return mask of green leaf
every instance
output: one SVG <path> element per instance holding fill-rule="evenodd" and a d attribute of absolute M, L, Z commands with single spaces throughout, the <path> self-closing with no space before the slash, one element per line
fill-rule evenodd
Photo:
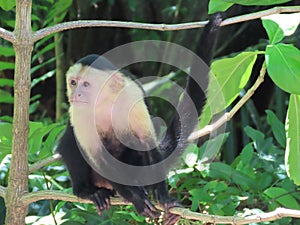
<path fill-rule="evenodd" d="M 254 154 L 254 150 L 252 144 L 253 143 L 248 143 L 243 149 L 241 153 L 241 159 L 244 165 L 249 165 L 252 159 Z"/>
<path fill-rule="evenodd" d="M 216 93 L 208 93 L 208 98 L 215 98 L 216 95 L 222 94 L 225 99 L 225 107 L 229 106 L 236 98 L 240 93 L 247 83 L 251 74 L 253 66 L 256 60 L 258 52 L 244 52 L 232 58 L 227 58 L 215 61 L 211 67 L 212 71 L 220 85 L 221 90 Z M 207 91 L 210 92 L 210 90 Z"/>
<path fill-rule="evenodd" d="M 233 5 L 233 3 L 229 3 L 225 2 L 222 0 L 210 0 L 209 3 L 208 10 L 209 8 L 209 14 L 212 14 L 218 12 L 223 12 L 225 11 Z"/>
<path fill-rule="evenodd" d="M 271 5 L 283 3 L 291 1 L 292 0 L 224 0 L 225 2 L 238 4 L 243 5 L 248 5 L 246 6 L 252 5 L 256 5 L 254 6 L 261 5 Z"/>
<path fill-rule="evenodd" d="M 0 87 L 6 86 L 11 87 L 13 87 L 14 83 L 14 80 L 13 79 L 1 78 L 0 79 Z"/>
<path fill-rule="evenodd" d="M 53 22 L 57 23 L 63 21 L 64 18 L 68 10 L 72 3 L 72 0 L 58 0 L 60 1 L 56 1 L 54 5 L 50 9 L 50 10 L 47 15 L 47 19 L 44 23 L 44 26 L 47 25 L 55 23 Z"/>
<path fill-rule="evenodd" d="M 15 65 L 15 64 L 10 62 L 6 62 L 0 61 L 0 70 L 13 69 L 14 69 Z"/>
<path fill-rule="evenodd" d="M 0 89 L 0 94 L 1 98 L 0 99 L 0 103 L 14 103 L 14 99 L 12 95 L 8 92 Z"/>
<path fill-rule="evenodd" d="M 299 210 L 300 209 L 300 205 L 299 205 L 294 197 L 290 194 L 288 193 L 290 192 L 282 188 L 276 187 L 272 187 L 270 188 L 269 188 L 263 192 L 265 195 L 274 200 L 285 207 Z"/>
<path fill-rule="evenodd" d="M 0 47 L 0 55 L 7 57 L 14 56 L 15 56 L 15 53 L 13 47 L 1 46 Z"/>
<path fill-rule="evenodd" d="M 0 122 L 0 150 L 1 148 L 0 155 L 0 162 L 2 161 L 3 157 L 10 153 L 11 152 L 12 144 L 12 125 L 13 124 L 9 123 Z"/>
<path fill-rule="evenodd" d="M 212 178 L 220 178 L 225 180 L 230 181 L 232 173 L 233 173 L 233 169 L 228 165 L 224 164 L 225 163 L 213 162 L 215 163 L 211 163 L 209 169 L 209 176 Z"/>
<path fill-rule="evenodd" d="M 271 110 L 266 110 L 267 116 L 267 120 L 269 125 L 270 125 L 275 138 L 277 141 L 281 146 L 281 147 L 285 148 L 286 144 L 285 130 L 284 125 L 278 118 Z"/>
<path fill-rule="evenodd" d="M 264 18 L 262 22 L 264 27 L 267 32 L 270 42 L 270 44 L 275 44 L 281 41 L 284 37 L 284 33 L 282 29 L 280 28 L 278 24 L 271 20 L 265 19 Z"/>
<path fill-rule="evenodd" d="M 184 162 L 185 162 L 188 167 L 193 167 L 197 161 L 198 157 L 198 152 L 199 150 L 196 144 L 190 144 L 186 149 L 184 152 L 183 157 Z"/>
<path fill-rule="evenodd" d="M 3 10 L 8 11 L 14 8 L 16 4 L 16 1 L 14 0 L 0 0 L 0 6 Z"/>
<path fill-rule="evenodd" d="M 50 71 L 39 77 L 32 80 L 31 87 L 32 88 L 40 82 L 52 77 L 55 73 L 55 70 L 51 70 L 53 71 Z"/>
<path fill-rule="evenodd" d="M 300 168 L 300 124 L 300 95 L 292 95 L 291 94 L 287 113 L 286 122 L 286 138 L 287 142 L 286 144 L 285 163 L 287 171 L 288 176 L 296 183 L 294 184 L 300 185 L 300 172 L 299 174 Z"/>
<path fill-rule="evenodd" d="M 250 137 L 252 140 L 253 141 L 255 142 L 264 140 L 265 135 L 261 132 L 249 126 L 246 126 L 244 129 L 244 130 L 248 137 Z"/>
<path fill-rule="evenodd" d="M 247 83 L 250 77 L 252 70 L 254 64 L 256 60 L 258 52 L 244 52 L 232 58 L 228 58 L 219 60 L 213 62 L 211 67 L 212 73 L 210 76 L 210 80 L 208 88 L 207 97 L 207 101 L 202 114 L 200 122 L 200 128 L 208 124 L 213 115 L 219 113 L 231 104 L 235 100 Z"/>
<path fill-rule="evenodd" d="M 296 30 L 299 25 L 300 21 L 300 13 L 298 12 L 299 13 L 281 14 L 275 14 L 267 16 L 262 18 L 264 22 L 264 20 L 267 20 L 272 21 L 277 24 L 278 28 L 283 31 L 283 35 L 285 36 L 289 36 L 295 33 Z"/>
<path fill-rule="evenodd" d="M 271 78 L 276 85 L 285 91 L 289 93 L 296 94 L 300 94 L 300 51 L 292 45 L 280 44 L 275 45 L 271 45 L 267 47 L 266 52 L 266 62 L 268 73 Z"/>
<path fill-rule="evenodd" d="M 215 158 L 218 154 L 221 148 L 221 147 L 227 139 L 229 135 L 229 133 L 222 133 L 212 138 L 205 142 L 205 144 L 201 146 L 201 150 L 200 150 L 202 153 L 200 162 L 206 162 L 211 160 Z"/>

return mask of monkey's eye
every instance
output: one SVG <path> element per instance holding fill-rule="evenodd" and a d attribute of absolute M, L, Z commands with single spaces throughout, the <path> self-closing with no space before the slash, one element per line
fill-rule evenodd
<path fill-rule="evenodd" d="M 90 86 L 90 83 L 86 81 L 83 83 L 84 87 L 86 87 Z"/>
<path fill-rule="evenodd" d="M 75 81 L 74 79 L 70 81 L 70 83 L 72 86 L 76 86 L 77 84 L 76 79 Z"/>

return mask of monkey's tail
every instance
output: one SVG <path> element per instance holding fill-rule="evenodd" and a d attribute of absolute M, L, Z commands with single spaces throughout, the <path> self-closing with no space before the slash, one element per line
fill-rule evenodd
<path fill-rule="evenodd" d="M 196 54 L 198 57 L 195 56 L 192 62 L 189 76 L 186 87 L 181 100 L 178 106 L 175 114 L 167 130 L 164 138 L 161 143 L 160 147 L 166 159 L 171 153 L 175 153 L 173 159 L 178 160 L 187 144 L 187 139 L 194 130 L 198 123 L 198 119 L 206 102 L 206 95 L 205 95 L 208 84 L 210 67 L 215 45 L 217 40 L 218 33 L 222 19 L 221 13 L 214 13 L 211 17 L 208 24 L 206 25 L 204 29 L 196 50 Z M 196 109 L 196 117 L 189 109 Z M 203 62 L 199 64 L 199 56 Z"/>

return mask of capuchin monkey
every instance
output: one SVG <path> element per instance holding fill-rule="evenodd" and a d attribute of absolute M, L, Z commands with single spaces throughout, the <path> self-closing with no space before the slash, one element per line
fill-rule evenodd
<path fill-rule="evenodd" d="M 119 70 L 106 58 L 96 55 L 89 55 L 79 60 L 68 71 L 66 75 L 67 85 L 67 94 L 70 105 L 70 121 L 58 147 L 59 152 L 71 176 L 74 194 L 81 198 L 90 199 L 94 204 L 99 214 L 110 208 L 110 197 L 118 194 L 127 201 L 132 202 L 136 209 L 140 214 L 150 218 L 158 218 L 160 214 L 159 210 L 153 205 L 149 199 L 147 191 L 151 191 L 154 199 L 158 201 L 165 209 L 165 224 L 174 224 L 180 216 L 168 213 L 169 209 L 179 205 L 176 199 L 171 198 L 168 193 L 166 182 L 162 181 L 157 183 L 144 185 L 132 185 L 122 184 L 103 176 L 102 170 L 109 170 L 122 176 L 128 176 L 128 171 L 120 171 L 108 162 L 105 155 L 106 150 L 114 159 L 132 166 L 148 166 L 164 161 L 177 147 L 183 151 L 187 144 L 187 138 L 197 125 L 198 120 L 191 120 L 188 128 L 182 134 L 181 124 L 179 113 L 175 114 L 162 140 L 159 144 L 157 137 L 142 87 L 123 72 Z M 208 81 L 208 70 L 203 74 L 197 74 L 196 60 L 193 60 L 188 81 L 180 103 L 177 108 L 189 119 L 189 112 L 185 112 L 184 102 L 186 98 L 190 98 L 195 106 L 199 117 L 205 102 L 205 92 L 192 77 L 200 77 L 206 88 Z M 222 20 L 219 13 L 212 16 L 210 21 L 204 30 L 196 52 L 199 57 L 210 67 L 212 55 L 218 32 Z M 117 112 L 117 117 L 112 115 Z M 169 168 L 161 173 L 166 173 Z M 147 178 L 147 173 L 142 175 Z M 132 174 L 131 179 L 136 179 Z M 145 151 L 137 151 L 141 148 Z"/>

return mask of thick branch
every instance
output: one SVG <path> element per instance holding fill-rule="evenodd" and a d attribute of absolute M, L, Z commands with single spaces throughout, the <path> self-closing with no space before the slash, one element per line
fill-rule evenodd
<path fill-rule="evenodd" d="M 193 22 L 177 24 L 155 24 L 143 23 L 120 21 L 114 21 L 92 20 L 83 20 L 81 21 L 75 21 L 67 22 L 59 24 L 46 28 L 40 30 L 34 33 L 34 41 L 38 41 L 44 37 L 54 33 L 70 29 L 89 27 L 115 27 L 126 28 L 145 29 L 152 30 L 167 31 L 182 30 L 191 29 L 203 27 L 207 24 L 207 21 L 197 22 Z M 227 19 L 222 22 L 221 26 L 223 26 L 241 22 L 246 21 L 257 19 L 261 17 L 278 13 L 289 12 L 300 12 L 300 6 L 294 6 L 292 7 L 276 7 L 271 9 L 239 16 Z"/>
<path fill-rule="evenodd" d="M 288 217 L 300 218 L 300 210 L 294 210 L 282 208 L 279 208 L 274 211 L 267 213 L 263 213 L 255 215 L 245 217 L 225 216 L 220 216 L 210 215 L 199 213 L 193 212 L 188 209 L 176 207 L 169 210 L 171 213 L 179 215 L 185 219 L 202 221 L 206 223 L 223 224 L 245 224 L 258 222 L 271 221 L 279 219 L 279 218 Z M 48 191 L 41 191 L 30 193 L 28 193 L 22 197 L 22 201 L 27 204 L 41 200 L 49 199 L 56 200 L 61 200 L 71 202 L 88 203 L 92 203 L 90 200 L 82 199 L 70 194 L 64 193 L 60 191 Z M 117 198 L 111 198 L 111 205 L 129 205 L 132 203 L 124 203 L 121 199 Z M 160 209 L 163 210 L 160 206 L 155 206 Z"/>
<path fill-rule="evenodd" d="M 251 97 L 264 80 L 264 77 L 266 73 L 266 66 L 265 62 L 264 62 L 260 71 L 260 74 L 254 84 L 247 92 L 232 109 L 229 113 L 226 113 L 214 123 L 206 126 L 202 129 L 194 132 L 189 136 L 188 140 L 191 141 L 211 133 L 213 131 L 217 129 L 225 123 L 229 121 L 236 113 Z"/>
<path fill-rule="evenodd" d="M 13 32 L 8 31 L 5 29 L 0 27 L 0 38 L 2 38 L 14 44 L 15 42 L 15 37 Z"/>

